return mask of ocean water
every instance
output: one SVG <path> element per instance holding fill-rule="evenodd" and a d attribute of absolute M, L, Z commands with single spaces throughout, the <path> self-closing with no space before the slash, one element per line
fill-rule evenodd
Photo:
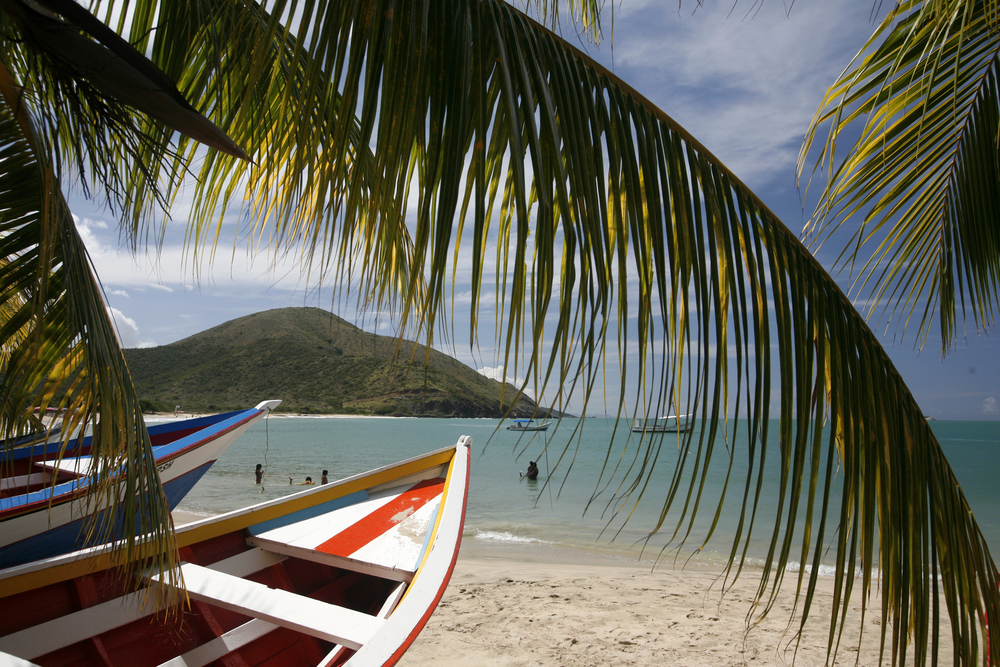
<path fill-rule="evenodd" d="M 748 473 L 746 422 L 730 423 L 730 432 L 715 445 L 710 466 L 704 464 L 705 451 L 679 460 L 676 433 L 650 440 L 629 432 L 627 425 L 603 419 L 567 420 L 543 433 L 513 433 L 499 427 L 496 420 L 317 417 L 271 417 L 251 428 L 220 458 L 177 509 L 209 516 L 303 490 L 296 483 L 310 475 L 317 483 L 324 468 L 332 481 L 456 443 L 461 435 L 473 436 L 472 473 L 462 554 L 478 557 L 653 565 L 654 560 L 716 568 L 727 559 L 740 525 L 742 499 Z M 1000 422 L 936 422 L 932 424 L 996 559 L 1000 549 Z M 779 510 L 775 481 L 780 473 L 776 448 L 769 448 L 763 476 L 755 464 L 751 484 L 763 484 L 755 526 L 749 540 L 743 539 L 751 566 L 765 553 Z M 685 480 L 658 530 L 667 490 L 674 475 L 706 480 L 700 497 Z M 535 459 L 541 471 L 538 481 L 528 481 L 519 475 Z M 253 483 L 256 463 L 265 464 L 264 484 Z M 719 507 L 731 454 L 733 462 L 728 491 Z M 831 489 L 831 506 L 840 505 L 836 480 Z M 780 522 L 787 522 L 787 510 L 780 514 Z"/>

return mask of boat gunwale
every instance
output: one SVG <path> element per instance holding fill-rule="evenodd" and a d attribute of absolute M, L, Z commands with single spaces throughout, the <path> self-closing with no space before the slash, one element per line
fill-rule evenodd
<path fill-rule="evenodd" d="M 189 435 L 196 433 L 257 408 L 244 409 L 186 419 L 159 422 L 146 426 L 150 436 L 162 436 L 183 428 L 193 429 Z M 0 448 L 0 462 L 10 462 L 40 457 L 46 460 L 55 457 L 63 447 L 63 442 L 43 440 L 39 438 L 36 442 L 17 445 L 9 449 Z M 67 452 L 90 449 L 93 435 L 84 435 L 83 437 L 73 436 L 67 448 Z M 157 447 L 173 444 L 169 442 Z M 27 438 L 32 436 L 21 436 Z M 182 438 L 177 438 L 174 442 Z"/>
<path fill-rule="evenodd" d="M 432 537 L 428 548 L 402 598 L 373 639 L 345 662 L 344 667 L 360 667 L 364 665 L 387 667 L 395 664 L 412 644 L 426 624 L 442 598 L 455 569 L 463 535 L 470 479 L 471 436 L 462 436 L 452 449 L 453 453 L 446 476 L 447 482 L 441 499 L 437 517 L 429 533 Z M 393 647 L 387 647 L 385 643 L 374 641 L 382 632 L 391 635 L 397 629 L 406 629 L 406 635 Z M 449 502 L 449 498 L 454 498 L 453 488 L 456 484 L 455 467 L 463 466 L 463 487 L 460 497 L 460 506 Z M 444 534 L 451 540 L 447 543 L 438 545 L 446 522 L 453 525 Z M 428 587 L 424 585 L 431 574 L 429 568 L 441 573 L 440 577 L 432 580 Z M 420 615 L 415 621 L 411 620 L 414 609 Z"/>
<path fill-rule="evenodd" d="M 0 499 L 0 522 L 48 510 L 50 507 L 73 501 L 86 496 L 92 475 L 88 473 L 72 479 L 26 494 L 11 495 Z M 174 441 L 153 448 L 155 465 L 159 467 L 203 446 L 206 442 L 221 437 L 234 430 L 243 426 L 249 421 L 256 420 L 268 412 L 264 409 L 250 408 L 243 411 L 237 411 L 234 416 L 211 424 Z M 155 452 L 164 448 L 175 448 L 158 456 Z M 117 476 L 121 470 L 117 470 L 110 474 Z M 196 437 L 192 442 L 185 443 L 188 439 Z M 65 460 L 85 457 L 67 457 Z M 58 468 L 54 474 L 59 475 Z"/>
<path fill-rule="evenodd" d="M 259 523 L 305 509 L 360 491 L 379 486 L 388 482 L 448 464 L 454 459 L 458 444 L 358 474 L 320 486 L 181 526 L 175 530 L 176 545 L 179 549 L 213 537 L 248 528 Z M 111 550 L 106 544 L 55 557 L 0 570 L 0 599 L 113 567 Z"/>

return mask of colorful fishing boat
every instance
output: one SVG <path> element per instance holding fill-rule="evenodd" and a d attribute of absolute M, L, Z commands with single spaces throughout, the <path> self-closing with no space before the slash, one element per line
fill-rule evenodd
<path fill-rule="evenodd" d="M 515 419 L 512 424 L 507 426 L 508 431 L 533 432 L 546 431 L 552 422 L 546 422 L 539 424 L 534 424 L 534 420 L 530 419 Z"/>
<path fill-rule="evenodd" d="M 686 433 L 693 429 L 694 423 L 693 416 L 689 414 L 683 415 L 670 415 L 655 419 L 649 419 L 635 422 L 631 428 L 632 432 L 645 433 Z"/>
<path fill-rule="evenodd" d="M 14 448 L 4 452 L 0 467 L 4 475 L 0 481 L 0 567 L 7 567 L 69 552 L 84 546 L 82 533 L 92 460 L 90 456 L 91 437 L 72 439 L 60 459 L 60 443 L 44 437 L 38 443 Z M 148 428 L 159 475 L 171 509 L 175 507 L 225 450 L 248 428 L 280 404 L 280 399 L 263 402 L 251 409 L 154 425 Z"/>
<path fill-rule="evenodd" d="M 394 664 L 415 639 L 443 595 L 455 565 L 462 537 L 468 488 L 471 438 L 463 436 L 455 446 L 275 500 L 180 527 L 176 532 L 182 562 L 180 568 L 191 603 L 171 616 L 154 618 L 147 589 L 133 590 L 131 579 L 112 569 L 106 546 L 0 571 L 0 655 L 38 665 L 181 665 L 191 667 L 206 665 L 320 665 L 381 666 Z M 162 582 L 162 572 L 134 572 L 145 582 Z"/>

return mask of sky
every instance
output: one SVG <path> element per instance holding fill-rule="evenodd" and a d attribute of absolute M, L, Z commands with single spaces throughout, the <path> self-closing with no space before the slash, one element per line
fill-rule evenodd
<path fill-rule="evenodd" d="M 773 0 L 705 2 L 702 6 L 658 0 L 621 0 L 604 19 L 605 42 L 600 47 L 576 43 L 684 126 L 758 194 L 791 230 L 800 230 L 816 201 L 803 200 L 795 180 L 796 157 L 805 131 L 826 90 L 872 33 L 871 0 L 842 3 L 802 0 L 790 4 Z M 102 208 L 76 194 L 69 201 L 108 298 L 124 348 L 169 344 L 232 319 L 260 311 L 291 306 L 316 306 L 330 310 L 368 330 L 390 333 L 387 323 L 360 322 L 349 305 L 334 303 L 332 292 L 308 285 L 294 262 L 272 267 L 268 258 L 249 259 L 240 243 L 221 248 L 212 268 L 196 276 L 183 251 L 184 206 L 174 209 L 170 230 L 160 251 L 134 256 L 120 246 L 117 222 Z M 931 337 L 922 351 L 915 349 L 915 327 L 902 336 L 894 328 L 881 340 L 925 413 L 938 419 L 1000 420 L 1000 353 L 993 332 L 968 331 L 964 340 L 942 359 L 940 338 Z M 447 350 L 462 361 L 489 374 L 497 361 L 491 351 L 459 344 Z M 833 247 L 820 251 L 819 260 L 832 271 Z M 848 276 L 838 275 L 838 283 L 847 288 Z"/>

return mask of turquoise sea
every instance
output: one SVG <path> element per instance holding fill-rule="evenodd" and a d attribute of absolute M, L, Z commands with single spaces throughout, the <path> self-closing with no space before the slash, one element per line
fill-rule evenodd
<path fill-rule="evenodd" d="M 668 485 L 678 466 L 677 435 L 668 434 L 652 443 L 629 432 L 627 424 L 604 419 L 566 420 L 546 432 L 517 434 L 498 428 L 497 420 L 318 417 L 274 417 L 254 426 L 224 454 L 177 508 L 186 512 L 211 516 L 302 490 L 288 481 L 300 482 L 310 475 L 317 483 L 324 468 L 332 481 L 456 443 L 461 434 L 473 436 L 472 474 L 462 555 L 487 558 L 651 564 L 656 557 L 676 562 L 717 567 L 727 557 L 738 523 L 747 467 L 746 425 L 737 421 L 735 432 L 718 442 L 707 470 L 698 462 L 698 476 L 705 475 L 706 487 L 700 499 L 682 491 L 659 533 L 648 537 L 660 516 Z M 1000 556 L 1000 422 L 935 422 L 932 424 L 995 557 Z M 773 483 L 779 473 L 776 449 L 768 453 L 757 523 L 749 548 L 751 564 L 764 552 L 777 512 L 777 493 Z M 712 537 L 698 553 L 715 516 L 731 451 L 734 462 L 729 488 Z M 698 502 L 698 517 L 691 528 L 685 517 L 679 537 L 673 534 L 684 507 L 692 508 Z M 542 471 L 537 482 L 518 476 L 535 459 Z M 266 465 L 263 486 L 253 483 L 256 463 Z M 688 480 L 696 464 L 693 455 L 683 462 Z M 642 464 L 656 458 L 652 473 Z M 833 505 L 839 503 L 834 482 Z"/>

